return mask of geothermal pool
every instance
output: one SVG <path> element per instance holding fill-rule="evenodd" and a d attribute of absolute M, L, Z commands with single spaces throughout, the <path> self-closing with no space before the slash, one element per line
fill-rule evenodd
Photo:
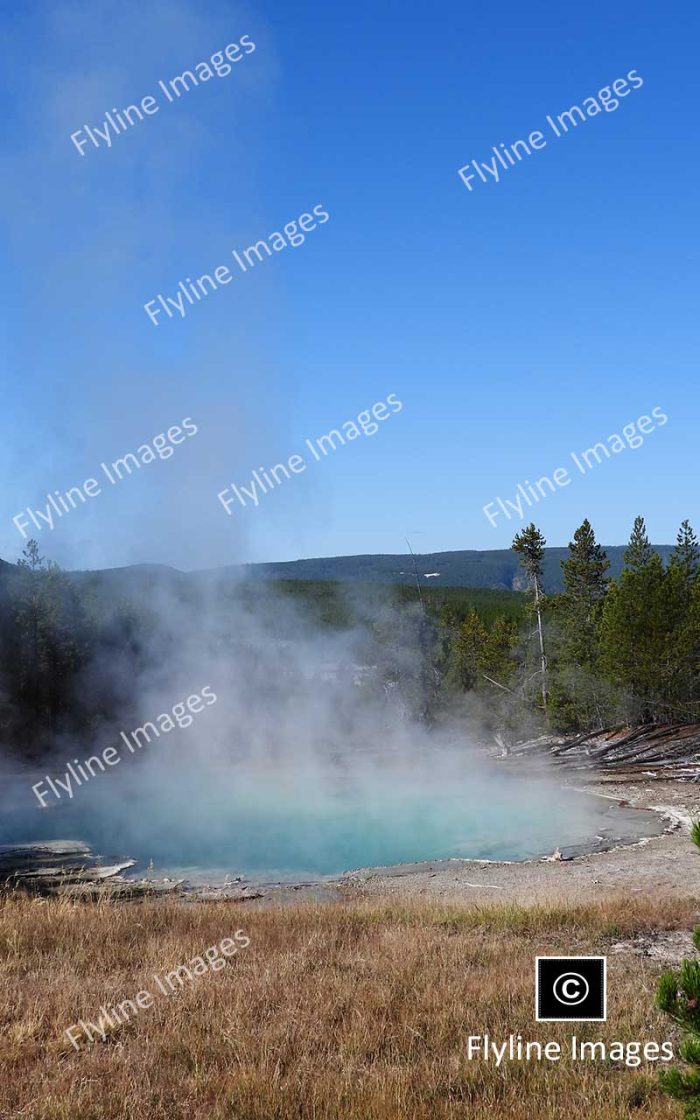
<path fill-rule="evenodd" d="M 22 798 L 30 807 L 5 809 L 0 820 L 0 843 L 54 838 L 83 840 L 108 859 L 128 856 L 139 860 L 133 874 L 142 875 L 152 863 L 152 873 L 215 883 L 228 876 L 257 881 L 303 881 L 336 876 L 351 869 L 455 858 L 514 860 L 551 853 L 557 846 L 564 852 L 605 847 L 657 831 L 656 818 L 562 786 L 563 773 L 543 771 L 526 764 L 501 764 L 459 752 L 436 750 L 410 758 L 366 752 L 327 760 L 277 760 L 182 772 L 182 768 L 139 767 L 127 773 L 100 775 L 71 799 L 53 803 L 43 811 L 25 795 L 32 782 L 23 783 Z"/>

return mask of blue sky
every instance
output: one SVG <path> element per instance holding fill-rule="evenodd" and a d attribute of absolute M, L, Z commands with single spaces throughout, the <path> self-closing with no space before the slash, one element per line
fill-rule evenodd
<path fill-rule="evenodd" d="M 76 485 L 185 417 L 197 420 L 198 436 L 36 534 L 45 553 L 68 567 L 102 567 L 150 560 L 187 568 L 318 555 L 404 551 L 407 534 L 416 551 L 507 547 L 522 521 L 488 523 L 482 506 L 569 462 L 570 457 L 659 406 L 667 425 L 540 503 L 532 513 L 551 544 L 564 544 L 585 515 L 606 543 L 624 542 L 636 512 L 645 514 L 654 541 L 670 542 L 684 516 L 699 523 L 696 479 L 697 415 L 697 6 L 630 3 L 465 5 L 363 0 L 349 6 L 316 3 L 92 3 L 2 3 L 3 211 L 7 228 L 2 275 L 3 420 L 0 555 L 14 561 L 24 544 L 11 519 L 26 507 L 45 508 L 47 493 Z M 261 499 L 259 508 L 224 513 L 215 495 L 225 486 L 303 450 L 304 441 L 337 427 L 392 392 L 405 406 L 373 437 L 356 440 Z M 150 325 L 143 303 L 220 264 L 318 203 L 331 214 L 328 224 L 192 308 L 186 317 Z M 246 34 L 257 46 L 227 77 L 208 81 L 116 138 L 112 147 L 77 153 L 69 134 L 158 90 L 158 82 L 192 68 Z M 471 159 L 488 160 L 492 146 L 521 138 L 634 69 L 645 81 L 612 112 L 594 116 L 491 182 L 466 190 L 456 170 Z"/>

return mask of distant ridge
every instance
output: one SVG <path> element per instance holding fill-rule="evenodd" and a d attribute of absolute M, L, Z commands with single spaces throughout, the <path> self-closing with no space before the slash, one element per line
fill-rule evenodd
<path fill-rule="evenodd" d="M 521 590 L 526 586 L 517 555 L 509 549 L 496 550 L 471 550 L 418 554 L 414 557 L 409 554 L 374 554 L 308 559 L 294 561 L 233 566 L 218 570 L 251 580 L 295 580 L 411 584 L 415 582 L 414 569 L 426 586 L 461 587 L 488 589 Z M 545 591 L 554 592 L 562 589 L 561 563 L 568 555 L 567 547 L 546 548 L 543 565 Z M 610 575 L 618 576 L 624 567 L 623 557 L 627 546 L 605 546 L 611 564 Z M 672 549 L 671 545 L 653 546 L 665 562 Z"/>
<path fill-rule="evenodd" d="M 255 582 L 275 580 L 379 584 L 415 584 L 414 564 L 422 583 L 429 587 L 458 587 L 478 589 L 521 590 L 526 586 L 517 556 L 509 549 L 496 550 L 470 550 L 417 554 L 369 554 L 230 566 L 186 573 L 162 564 L 141 564 L 97 571 L 73 572 L 72 578 L 123 593 L 135 585 L 155 580 L 181 587 L 227 578 Z M 543 565 L 545 591 L 554 592 L 562 589 L 561 563 L 568 555 L 567 547 L 546 548 Z M 609 575 L 616 576 L 622 571 L 625 546 L 604 546 L 611 564 Z M 665 562 L 672 549 L 671 545 L 653 546 Z M 16 571 L 16 567 L 0 560 L 0 575 Z"/>

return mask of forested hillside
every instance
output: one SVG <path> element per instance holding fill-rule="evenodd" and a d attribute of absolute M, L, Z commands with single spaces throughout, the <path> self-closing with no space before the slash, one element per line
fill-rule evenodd
<path fill-rule="evenodd" d="M 509 689 L 506 720 L 516 724 L 527 710 L 540 712 L 542 726 L 558 730 L 587 730 L 617 723 L 700 723 L 700 551 L 693 528 L 684 520 L 666 563 L 650 544 L 642 517 L 636 518 L 624 556 L 624 569 L 613 579 L 610 561 L 587 519 L 575 532 L 562 565 L 562 592 L 547 596 L 543 576 L 546 542 L 533 523 L 516 536 L 513 545 L 530 589 L 529 623 L 518 633 L 505 617 L 487 626 L 475 611 L 452 631 L 445 680 L 456 679 L 459 688 L 489 692 Z"/>
<path fill-rule="evenodd" d="M 231 574 L 251 580 L 331 580 L 335 581 L 412 584 L 416 570 L 425 582 L 433 586 L 520 590 L 524 583 L 517 556 L 509 549 L 494 550 L 470 550 L 420 554 L 364 555 L 306 559 L 281 563 L 257 564 L 227 569 Z M 545 591 L 553 593 L 563 589 L 561 562 L 567 558 L 567 548 L 547 548 L 543 560 L 543 584 Z M 618 577 L 624 566 L 624 546 L 605 547 L 610 564 L 610 576 Z M 671 545 L 652 546 L 665 563 L 671 551 Z"/>
<path fill-rule="evenodd" d="M 441 586 L 423 576 L 423 556 L 406 583 L 234 579 L 230 571 L 185 574 L 166 567 L 148 566 L 102 572 L 64 573 L 40 555 L 36 542 L 29 542 L 20 564 L 0 568 L 0 731 L 4 748 L 30 758 L 52 751 L 65 738 L 88 741 L 104 724 L 117 725 L 138 709 L 140 679 L 157 652 L 165 675 L 176 615 L 180 629 L 202 626 L 204 641 L 223 654 L 237 643 L 240 617 L 261 619 L 255 642 L 245 644 L 244 657 L 262 658 L 261 681 L 292 671 L 293 657 L 282 658 L 266 673 L 270 648 L 291 648 L 296 640 L 335 632 L 352 635 L 352 681 L 358 673 L 363 687 L 397 704 L 397 718 L 439 722 L 477 711 L 485 726 L 513 740 L 535 730 L 586 730 L 616 723 L 700 721 L 700 552 L 691 526 L 684 521 L 674 547 L 664 550 L 651 547 L 642 518 L 637 518 L 618 573 L 587 520 L 576 530 L 568 549 L 549 549 L 534 524 L 515 536 L 510 562 L 523 591 Z M 557 582 L 550 573 L 556 561 L 562 574 Z M 341 671 L 328 663 L 323 672 Z"/>
<path fill-rule="evenodd" d="M 220 569 L 184 573 L 162 565 L 140 565 L 91 573 L 74 573 L 75 578 L 89 580 L 94 586 L 105 587 L 112 593 L 125 593 L 143 581 L 156 577 L 182 590 L 186 585 L 206 585 L 211 582 L 229 579 L 236 582 L 301 581 L 310 585 L 317 582 L 414 585 L 417 573 L 425 587 L 448 587 L 499 590 L 522 590 L 526 585 L 517 555 L 510 549 L 495 550 L 470 550 L 416 554 L 386 554 L 312 558 L 286 562 L 233 565 Z M 542 565 L 543 589 L 550 594 L 563 590 L 562 562 L 567 556 L 567 548 L 545 548 Z M 618 577 L 623 569 L 625 546 L 606 547 L 611 577 Z M 669 545 L 653 545 L 654 549 L 666 564 L 673 547 Z"/>

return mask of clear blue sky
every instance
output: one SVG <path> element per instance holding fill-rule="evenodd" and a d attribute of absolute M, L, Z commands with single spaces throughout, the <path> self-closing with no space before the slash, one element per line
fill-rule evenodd
<path fill-rule="evenodd" d="M 568 458 L 658 406 L 669 418 L 637 451 L 627 450 L 541 502 L 533 513 L 551 544 L 564 544 L 585 515 L 606 543 L 623 542 L 636 512 L 645 513 L 653 540 L 670 542 L 684 516 L 699 523 L 696 475 L 698 414 L 697 77 L 698 7 L 691 3 L 483 4 L 360 1 L 351 5 L 285 2 L 11 3 L 2 6 L 2 197 L 6 228 L 2 290 L 3 429 L 0 555 L 13 561 L 24 544 L 11 519 L 27 506 L 44 508 L 47 492 L 71 487 L 187 416 L 200 430 L 167 461 L 152 463 L 36 535 L 44 552 L 71 568 L 157 561 L 187 568 L 241 561 L 404 550 L 406 534 L 417 551 L 507 547 L 520 521 L 488 524 L 481 506 L 568 462 Z M 405 406 L 372 437 L 354 441 L 262 499 L 258 508 L 224 513 L 215 496 L 223 487 L 304 449 L 303 442 L 343 423 L 392 392 Z M 187 277 L 207 272 L 320 202 L 331 215 L 328 224 L 176 318 L 152 327 L 142 304 Z M 257 46 L 225 79 L 214 78 L 169 105 L 103 147 L 78 155 L 69 134 L 142 97 L 246 34 Z M 488 160 L 493 144 L 512 143 L 634 69 L 645 81 L 612 112 L 592 117 L 492 182 L 466 190 L 456 170 L 471 159 Z"/>

